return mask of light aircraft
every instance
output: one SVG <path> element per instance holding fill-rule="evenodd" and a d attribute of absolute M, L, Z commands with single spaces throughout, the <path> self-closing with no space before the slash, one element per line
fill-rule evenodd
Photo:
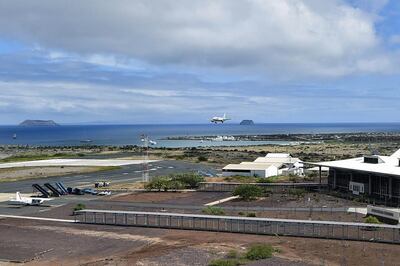
<path fill-rule="evenodd" d="M 46 201 L 53 200 L 51 199 L 25 197 L 20 196 L 20 192 L 16 192 L 16 196 L 15 199 L 11 199 L 10 201 L 16 203 L 16 204 L 25 205 L 38 206 L 42 204 Z"/>
<path fill-rule="evenodd" d="M 220 123 L 224 123 L 226 121 L 231 119 L 229 118 L 227 118 L 225 112 L 224 115 L 221 117 L 216 116 L 214 117 L 210 120 L 211 122 L 216 124 L 220 122 Z"/>

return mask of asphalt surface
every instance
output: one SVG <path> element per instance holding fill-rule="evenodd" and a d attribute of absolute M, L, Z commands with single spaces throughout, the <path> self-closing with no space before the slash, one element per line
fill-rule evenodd
<path fill-rule="evenodd" d="M 119 183 L 134 182 L 142 180 L 142 165 L 128 165 L 116 170 L 85 174 L 79 174 L 56 177 L 39 178 L 33 179 L 10 182 L 4 182 L 0 183 L 0 193 L 14 193 L 18 191 L 22 193 L 33 193 L 32 184 L 36 183 L 42 185 L 45 183 L 63 182 L 66 187 L 93 187 L 95 181 L 106 180 L 114 184 Z M 92 201 L 94 202 L 100 200 L 100 204 L 104 204 L 100 196 L 86 195 L 69 195 L 56 198 L 41 206 L 31 206 L 11 205 L 9 201 L 0 202 L 0 214 L 11 215 L 29 215 L 46 211 L 54 207 L 74 203 L 78 203 Z M 201 164 L 191 163 L 179 161 L 168 160 L 155 162 L 149 164 L 149 172 L 150 176 L 166 175 L 172 173 L 195 171 L 202 171 L 216 174 L 217 170 Z M 115 205 L 115 203 L 110 203 Z"/>
<path fill-rule="evenodd" d="M 99 172 L 83 174 L 78 174 L 55 177 L 39 178 L 10 182 L 4 182 L 0 183 L 0 193 L 13 193 L 17 191 L 24 193 L 31 193 L 33 190 L 31 185 L 36 183 L 40 185 L 47 183 L 63 182 L 66 187 L 86 187 L 84 186 L 93 187 L 94 182 L 104 180 L 109 181 L 114 184 L 119 183 L 134 182 L 142 180 L 142 165 L 129 165 L 127 166 L 123 166 L 119 169 L 110 171 Z M 217 170 L 201 164 L 191 163 L 179 161 L 167 160 L 169 161 L 162 161 L 154 162 L 149 164 L 149 175 L 152 176 L 166 175 L 172 173 L 196 171 L 203 171 L 215 174 Z"/>

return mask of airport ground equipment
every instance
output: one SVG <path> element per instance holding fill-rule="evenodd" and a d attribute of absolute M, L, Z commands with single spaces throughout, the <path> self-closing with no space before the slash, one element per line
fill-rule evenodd
<path fill-rule="evenodd" d="M 67 189 L 62 182 L 57 182 L 56 184 L 58 188 L 66 194 L 70 194 L 69 193 Z"/>
<path fill-rule="evenodd" d="M 58 197 L 62 194 L 53 186 L 49 183 L 45 183 L 44 186 L 46 187 L 52 192 L 53 196 Z"/>
<path fill-rule="evenodd" d="M 62 195 L 64 195 L 69 194 L 67 193 L 60 187 L 58 183 L 55 183 L 55 186 L 60 193 Z"/>
<path fill-rule="evenodd" d="M 50 194 L 43 188 L 39 185 L 37 184 L 33 184 L 32 187 L 38 191 L 43 195 L 43 197 L 47 198 L 50 197 Z"/>
<path fill-rule="evenodd" d="M 84 195 L 84 194 L 81 189 L 77 188 L 75 188 L 72 190 L 72 194 L 79 195 Z"/>
<path fill-rule="evenodd" d="M 96 189 L 97 188 L 102 187 L 106 187 L 110 186 L 110 182 L 108 181 L 98 181 L 94 183 Z"/>

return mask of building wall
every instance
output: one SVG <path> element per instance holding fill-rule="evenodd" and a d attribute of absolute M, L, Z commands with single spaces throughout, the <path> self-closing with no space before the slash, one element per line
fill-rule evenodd
<path fill-rule="evenodd" d="M 385 175 L 381 175 L 374 173 L 363 172 L 351 170 L 339 169 L 334 168 L 330 168 L 328 179 L 328 184 L 331 189 L 342 191 L 348 193 L 352 193 L 349 188 L 350 181 L 364 184 L 364 193 L 361 193 L 360 196 L 376 200 L 378 202 L 390 205 L 400 206 L 400 177 L 394 176 Z"/>

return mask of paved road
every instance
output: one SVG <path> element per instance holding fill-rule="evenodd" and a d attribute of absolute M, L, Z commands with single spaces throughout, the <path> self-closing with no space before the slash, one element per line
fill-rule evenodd
<path fill-rule="evenodd" d="M 41 178 L 11 182 L 6 182 L 0 183 L 0 193 L 13 193 L 17 191 L 24 193 L 32 193 L 32 183 L 43 184 L 47 182 L 52 183 L 61 181 L 67 186 L 75 187 L 90 186 L 96 181 L 101 180 L 108 180 L 115 184 L 116 183 L 123 183 L 131 181 L 134 182 L 141 180 L 142 172 L 142 165 L 127 165 L 119 169 L 111 171 L 103 172 L 70 175 L 58 177 L 53 177 Z M 214 173 L 218 171 L 202 164 L 191 163 L 179 161 L 167 160 L 169 161 L 161 161 L 150 163 L 149 168 L 150 176 L 163 175 L 178 172 L 198 171 L 199 170 Z"/>

